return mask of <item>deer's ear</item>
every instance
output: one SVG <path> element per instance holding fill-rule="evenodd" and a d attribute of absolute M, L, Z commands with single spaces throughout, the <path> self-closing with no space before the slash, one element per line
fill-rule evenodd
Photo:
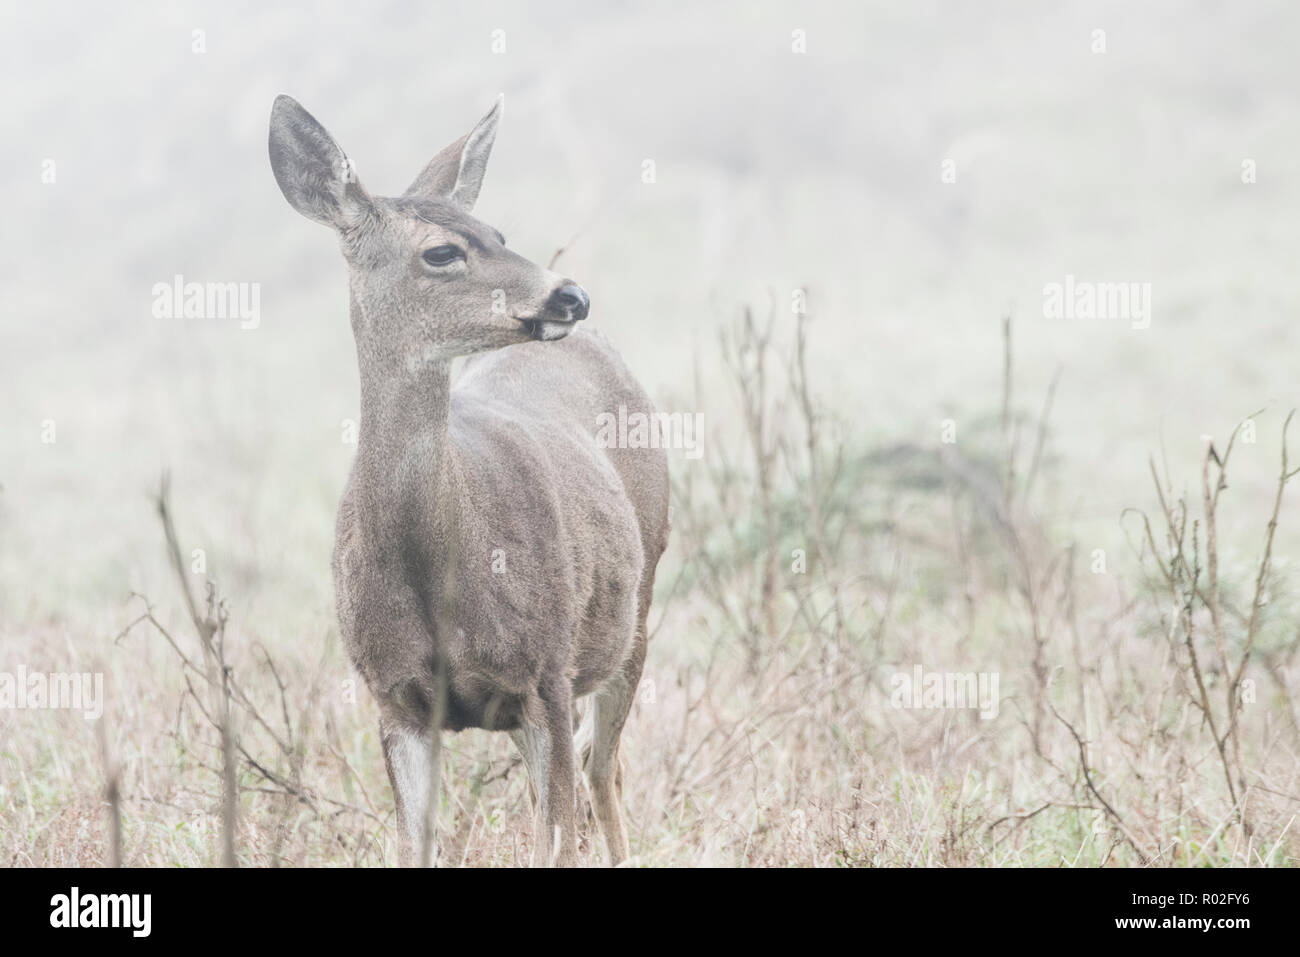
<path fill-rule="evenodd" d="M 434 199 L 450 200 L 467 211 L 472 210 L 479 193 L 503 108 L 504 95 L 500 95 L 491 109 L 470 132 L 445 148 L 433 158 L 408 189 L 405 195 Z"/>
<path fill-rule="evenodd" d="M 373 210 L 371 199 L 357 179 L 350 161 L 324 127 L 291 97 L 281 94 L 275 100 L 271 111 L 268 143 L 271 166 L 278 184 L 289 203 L 302 215 L 339 230 L 355 223 Z"/>

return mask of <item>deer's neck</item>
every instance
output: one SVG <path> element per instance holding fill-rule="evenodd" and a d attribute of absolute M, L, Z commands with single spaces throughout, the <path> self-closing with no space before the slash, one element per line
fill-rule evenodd
<path fill-rule="evenodd" d="M 367 352 L 358 345 L 361 394 L 361 417 L 353 482 L 354 504 L 364 513 L 362 525 L 370 530 L 386 553 L 426 564 L 455 540 L 461 521 L 462 482 L 456 451 L 449 438 L 449 419 L 451 372 L 449 360 Z"/>
<path fill-rule="evenodd" d="M 358 462 L 375 481 L 376 490 L 385 491 L 390 483 L 418 479 L 410 470 L 417 466 L 424 466 L 422 478 L 426 483 L 431 478 L 443 479 L 454 453 L 448 443 L 448 423 L 450 392 L 450 369 L 443 364 L 430 362 L 417 368 L 385 368 L 361 372 L 361 418 L 358 443 Z M 438 466 L 433 474 L 428 471 L 428 466 Z"/>

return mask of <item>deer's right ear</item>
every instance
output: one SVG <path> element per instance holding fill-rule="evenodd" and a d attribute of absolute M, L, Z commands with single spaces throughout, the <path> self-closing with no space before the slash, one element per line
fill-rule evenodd
<path fill-rule="evenodd" d="M 271 166 L 278 184 L 287 200 L 298 212 L 315 221 L 339 229 L 352 225 L 373 211 L 372 201 L 356 176 L 350 161 L 325 128 L 293 98 L 282 94 L 275 99 L 271 112 L 268 143 Z"/>

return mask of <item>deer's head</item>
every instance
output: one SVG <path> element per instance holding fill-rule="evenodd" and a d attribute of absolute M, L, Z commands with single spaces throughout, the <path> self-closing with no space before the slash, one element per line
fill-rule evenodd
<path fill-rule="evenodd" d="M 335 229 L 350 271 L 354 331 L 361 351 L 406 357 L 448 358 L 531 340 L 561 339 L 587 314 L 589 302 L 586 290 L 508 249 L 499 231 L 472 217 L 503 106 L 501 98 L 470 132 L 438 153 L 400 198 L 371 196 L 358 180 L 350 160 L 326 130 L 296 100 L 281 94 L 274 102 L 270 118 L 269 153 L 275 177 L 288 202 L 304 216 Z"/>

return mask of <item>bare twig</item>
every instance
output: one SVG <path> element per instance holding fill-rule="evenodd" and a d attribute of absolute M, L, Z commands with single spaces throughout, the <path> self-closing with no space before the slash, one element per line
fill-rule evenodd
<path fill-rule="evenodd" d="M 1100 792 L 1092 778 L 1088 760 L 1086 744 L 1072 725 L 1048 701 L 1048 706 L 1057 719 L 1067 728 L 1077 745 L 1081 770 L 1087 787 L 1105 811 L 1114 821 L 1120 833 L 1137 855 L 1144 866 L 1150 862 L 1150 858 L 1131 833 L 1119 814 Z"/>

